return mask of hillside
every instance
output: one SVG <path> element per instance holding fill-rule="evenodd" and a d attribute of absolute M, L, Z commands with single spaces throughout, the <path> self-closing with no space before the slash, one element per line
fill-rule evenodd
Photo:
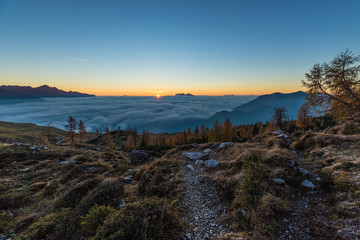
<path fill-rule="evenodd" d="M 262 95 L 251 101 L 245 104 L 239 106 L 235 108 L 231 111 L 222 111 L 217 113 L 210 117 L 207 121 L 208 125 L 210 125 L 216 120 L 224 122 L 226 118 L 230 118 L 231 122 L 235 124 L 243 124 L 254 123 L 260 121 L 265 122 L 269 120 L 272 116 L 274 112 L 274 107 L 286 107 L 290 119 L 295 119 L 297 114 L 300 107 L 305 101 L 306 93 L 301 91 L 287 94 L 279 93 L 275 93 L 267 95 Z"/>
<path fill-rule="evenodd" d="M 0 230 L 2 238 L 25 239 L 140 239 L 233 239 L 356 239 L 360 231 L 360 211 L 359 196 L 360 190 L 359 167 L 360 117 L 356 116 L 322 131 L 309 131 L 303 134 L 294 134 L 289 141 L 274 133 L 259 134 L 248 141 L 240 143 L 210 143 L 181 145 L 157 154 L 145 150 L 123 151 L 108 148 L 102 137 L 88 143 L 71 145 L 41 144 L 34 142 L 23 144 L 0 143 L 0 210 Z M 24 129 L 17 134 L 32 135 Z"/>
<path fill-rule="evenodd" d="M 34 88 L 29 86 L 9 86 L 3 85 L 1 86 L 0 87 L 0 98 L 9 98 L 7 97 L 16 98 L 22 98 L 26 99 L 29 98 L 52 97 L 94 97 L 94 95 L 76 92 L 70 91 L 64 91 L 59 89 L 55 87 L 50 87 L 46 85 L 39 86 Z"/>

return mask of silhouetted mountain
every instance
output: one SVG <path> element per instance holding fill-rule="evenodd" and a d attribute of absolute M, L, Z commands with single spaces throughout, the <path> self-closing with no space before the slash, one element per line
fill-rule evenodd
<path fill-rule="evenodd" d="M 178 93 L 174 95 L 177 96 L 195 96 L 189 93 L 186 94 L 182 93 Z"/>
<path fill-rule="evenodd" d="M 39 97 L 35 96 L 31 96 L 24 94 L 15 93 L 4 90 L 0 88 L 0 99 L 12 100 L 19 99 L 40 99 Z"/>
<path fill-rule="evenodd" d="M 9 86 L 4 85 L 0 86 L 0 98 L 15 98 L 19 99 L 20 98 L 25 99 L 29 98 L 50 97 L 94 97 L 95 95 L 86 94 L 77 92 L 69 91 L 69 92 L 61 90 L 55 87 L 50 87 L 46 85 L 34 88 L 29 86 Z"/>
<path fill-rule="evenodd" d="M 262 95 L 251 101 L 245 104 L 239 106 L 235 108 L 231 111 L 222 111 L 218 112 L 212 116 L 207 120 L 207 125 L 211 125 L 217 119 L 222 122 L 224 122 L 228 116 L 233 124 L 243 124 L 254 123 L 260 121 L 266 122 L 266 121 L 270 120 L 274 112 L 274 107 L 286 107 L 287 113 L 291 119 L 295 119 L 297 114 L 300 107 L 304 102 L 307 94 L 301 91 L 287 94 L 279 93 L 275 93 L 267 95 Z"/>

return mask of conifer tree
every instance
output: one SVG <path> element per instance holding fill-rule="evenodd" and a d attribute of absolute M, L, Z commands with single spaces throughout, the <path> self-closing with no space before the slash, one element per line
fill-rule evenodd
<path fill-rule="evenodd" d="M 297 116 L 296 126 L 303 129 L 303 133 L 304 132 L 306 127 L 307 127 L 311 124 L 312 120 L 312 118 L 310 115 L 310 110 L 307 104 L 306 103 L 302 105 L 299 110 Z"/>
<path fill-rule="evenodd" d="M 207 140 L 207 131 L 205 127 L 204 122 L 201 126 L 200 130 L 200 134 L 202 142 L 206 142 Z"/>
<path fill-rule="evenodd" d="M 310 71 L 311 72 L 305 74 L 306 80 L 302 81 L 303 86 L 308 88 L 307 94 L 308 92 L 307 102 L 313 112 L 321 114 L 325 114 L 327 113 L 338 118 L 342 118 L 351 115 L 360 111 L 360 76 L 359 78 L 360 70 L 360 55 L 358 56 L 354 55 L 351 51 L 347 50 L 342 52 L 329 63 L 315 64 Z"/>
<path fill-rule="evenodd" d="M 80 136 L 80 140 L 81 144 L 83 142 L 83 138 L 85 138 L 87 132 L 86 129 L 84 122 L 81 119 L 78 123 L 78 129 Z"/>
<path fill-rule="evenodd" d="M 75 133 L 77 129 L 77 122 L 75 117 L 69 116 L 67 119 L 68 124 L 65 126 L 69 133 L 70 134 L 71 142 L 74 143 L 75 139 Z"/>
<path fill-rule="evenodd" d="M 193 138 L 195 142 L 198 141 L 200 132 L 199 129 L 199 128 L 200 127 L 196 126 L 193 133 Z"/>
<path fill-rule="evenodd" d="M 232 125 L 229 118 L 228 117 L 224 123 L 222 130 L 222 141 L 224 141 L 228 142 L 232 141 L 233 137 L 232 130 Z"/>
<path fill-rule="evenodd" d="M 275 107 L 274 109 L 274 113 L 272 117 L 272 121 L 275 125 L 276 126 L 281 130 L 283 129 L 284 125 L 288 117 L 286 113 L 287 111 L 285 107 Z"/>

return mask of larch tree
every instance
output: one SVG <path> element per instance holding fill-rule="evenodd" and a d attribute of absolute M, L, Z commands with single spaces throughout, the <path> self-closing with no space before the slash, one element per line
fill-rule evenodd
<path fill-rule="evenodd" d="M 229 118 L 226 118 L 226 120 L 223 125 L 222 130 L 222 140 L 228 142 L 232 141 L 233 140 L 232 125 Z"/>
<path fill-rule="evenodd" d="M 140 147 L 146 147 L 150 145 L 151 143 L 151 137 L 149 132 L 145 130 L 143 130 L 143 132 L 141 136 L 140 137 L 141 141 L 140 139 Z"/>
<path fill-rule="evenodd" d="M 204 122 L 201 126 L 200 130 L 200 134 L 201 140 L 202 142 L 206 142 L 207 141 L 207 137 L 208 133 L 205 127 L 205 126 Z"/>
<path fill-rule="evenodd" d="M 74 143 L 75 139 L 75 135 L 77 128 L 77 122 L 75 117 L 69 116 L 67 119 L 67 123 L 69 123 L 65 126 L 68 131 L 69 132 L 72 143 Z"/>
<path fill-rule="evenodd" d="M 310 126 L 310 125 L 312 121 L 312 117 L 310 115 L 310 111 L 309 107 L 305 102 L 300 108 L 298 112 L 297 117 L 296 126 L 303 129 L 303 133 L 304 132 L 306 127 Z"/>
<path fill-rule="evenodd" d="M 78 123 L 78 131 L 80 136 L 80 140 L 81 144 L 83 142 L 83 138 L 85 138 L 87 131 L 84 123 L 81 119 Z"/>
<path fill-rule="evenodd" d="M 287 113 L 287 111 L 285 107 L 275 107 L 274 109 L 274 113 L 272 117 L 272 121 L 279 129 L 283 129 L 284 125 L 288 118 Z"/>
<path fill-rule="evenodd" d="M 330 63 L 316 64 L 310 70 L 310 72 L 305 74 L 306 79 L 302 81 L 302 85 L 306 87 L 308 95 L 307 100 L 308 105 L 310 106 L 312 111 L 318 114 L 329 114 L 337 118 L 341 118 L 351 115 L 360 111 L 360 80 L 359 76 L 360 68 L 359 61 L 360 63 L 360 55 L 357 56 L 347 49 L 346 51 L 341 53 L 333 59 Z"/>
<path fill-rule="evenodd" d="M 193 137 L 194 141 L 198 141 L 199 137 L 200 131 L 198 126 L 196 126 L 193 133 Z"/>

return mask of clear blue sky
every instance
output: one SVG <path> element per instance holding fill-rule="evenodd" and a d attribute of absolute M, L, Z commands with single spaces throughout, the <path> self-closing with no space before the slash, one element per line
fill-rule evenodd
<path fill-rule="evenodd" d="M 331 1 L 327 0 L 302 1 L 298 0 L 275 1 L 207 0 L 124 1 L 88 0 L 81 1 L 19 0 L 0 0 L 0 84 L 10 85 L 14 84 L 35 86 L 46 84 L 69 90 L 84 91 L 101 95 L 152 95 L 154 91 L 163 91 L 165 95 L 180 92 L 191 92 L 197 94 L 260 94 L 278 91 L 287 92 L 302 90 L 300 81 L 313 64 L 330 60 L 340 52 L 348 48 L 360 55 L 360 1 L 356 0 Z"/>

